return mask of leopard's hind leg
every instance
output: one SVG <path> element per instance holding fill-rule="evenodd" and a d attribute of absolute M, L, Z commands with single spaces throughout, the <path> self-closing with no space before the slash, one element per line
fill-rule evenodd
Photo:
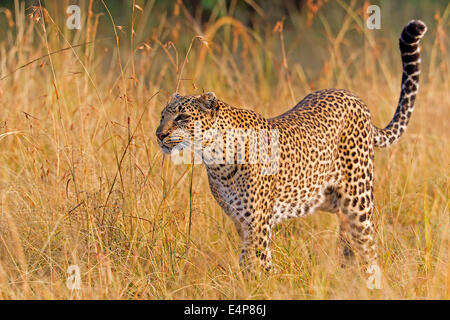
<path fill-rule="evenodd" d="M 373 152 L 372 133 L 370 128 L 365 129 L 368 122 L 362 114 L 354 124 L 353 129 L 349 129 L 348 134 L 342 138 L 339 148 L 339 158 L 341 177 L 342 177 L 338 191 L 341 197 L 339 204 L 341 225 L 340 227 L 341 245 L 344 254 L 348 257 L 356 256 L 366 267 L 377 265 L 377 255 L 373 214 L 374 207 L 373 198 Z"/>

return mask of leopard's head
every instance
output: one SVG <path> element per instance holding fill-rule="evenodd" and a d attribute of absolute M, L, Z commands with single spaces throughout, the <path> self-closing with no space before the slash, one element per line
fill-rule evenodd
<path fill-rule="evenodd" d="M 179 150 L 190 145 L 193 140 L 195 128 L 201 128 L 201 134 L 213 126 L 216 118 L 219 106 L 217 98 L 213 92 L 210 92 L 199 95 L 190 95 L 182 96 L 177 93 L 173 95 L 171 100 L 161 113 L 161 117 L 160 124 L 156 131 L 156 135 L 158 142 L 164 153 L 170 153 L 176 145 Z"/>

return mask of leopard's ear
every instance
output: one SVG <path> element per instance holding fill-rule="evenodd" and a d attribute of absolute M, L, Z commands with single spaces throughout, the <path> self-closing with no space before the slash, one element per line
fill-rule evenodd
<path fill-rule="evenodd" d="M 205 107 L 210 110 L 216 110 L 218 106 L 217 99 L 217 98 L 214 92 L 206 92 L 208 93 L 203 93 L 200 97 L 203 102 Z"/>
<path fill-rule="evenodd" d="M 172 96 L 172 100 L 176 100 L 182 96 L 177 92 L 175 92 Z"/>

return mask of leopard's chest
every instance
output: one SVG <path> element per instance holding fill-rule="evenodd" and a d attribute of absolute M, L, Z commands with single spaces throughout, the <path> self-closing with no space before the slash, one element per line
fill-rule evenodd
<path fill-rule="evenodd" d="M 244 200 L 245 194 L 240 189 L 241 182 L 238 178 L 238 171 L 234 168 L 225 168 L 221 171 L 215 170 L 208 170 L 208 179 L 211 192 L 218 203 L 220 205 L 227 215 L 234 216 L 238 212 L 243 209 L 245 201 Z"/>

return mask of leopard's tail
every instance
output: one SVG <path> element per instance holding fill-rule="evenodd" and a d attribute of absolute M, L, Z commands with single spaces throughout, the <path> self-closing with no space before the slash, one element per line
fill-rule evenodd
<path fill-rule="evenodd" d="M 420 61 L 421 63 L 419 42 L 427 30 L 426 24 L 419 20 L 411 20 L 404 28 L 399 39 L 399 43 L 403 66 L 402 80 L 400 97 L 397 108 L 393 117 L 389 124 L 383 130 L 373 126 L 374 132 L 374 145 L 377 147 L 388 147 L 397 141 L 406 129 L 412 113 L 416 96 L 419 87 Z"/>

